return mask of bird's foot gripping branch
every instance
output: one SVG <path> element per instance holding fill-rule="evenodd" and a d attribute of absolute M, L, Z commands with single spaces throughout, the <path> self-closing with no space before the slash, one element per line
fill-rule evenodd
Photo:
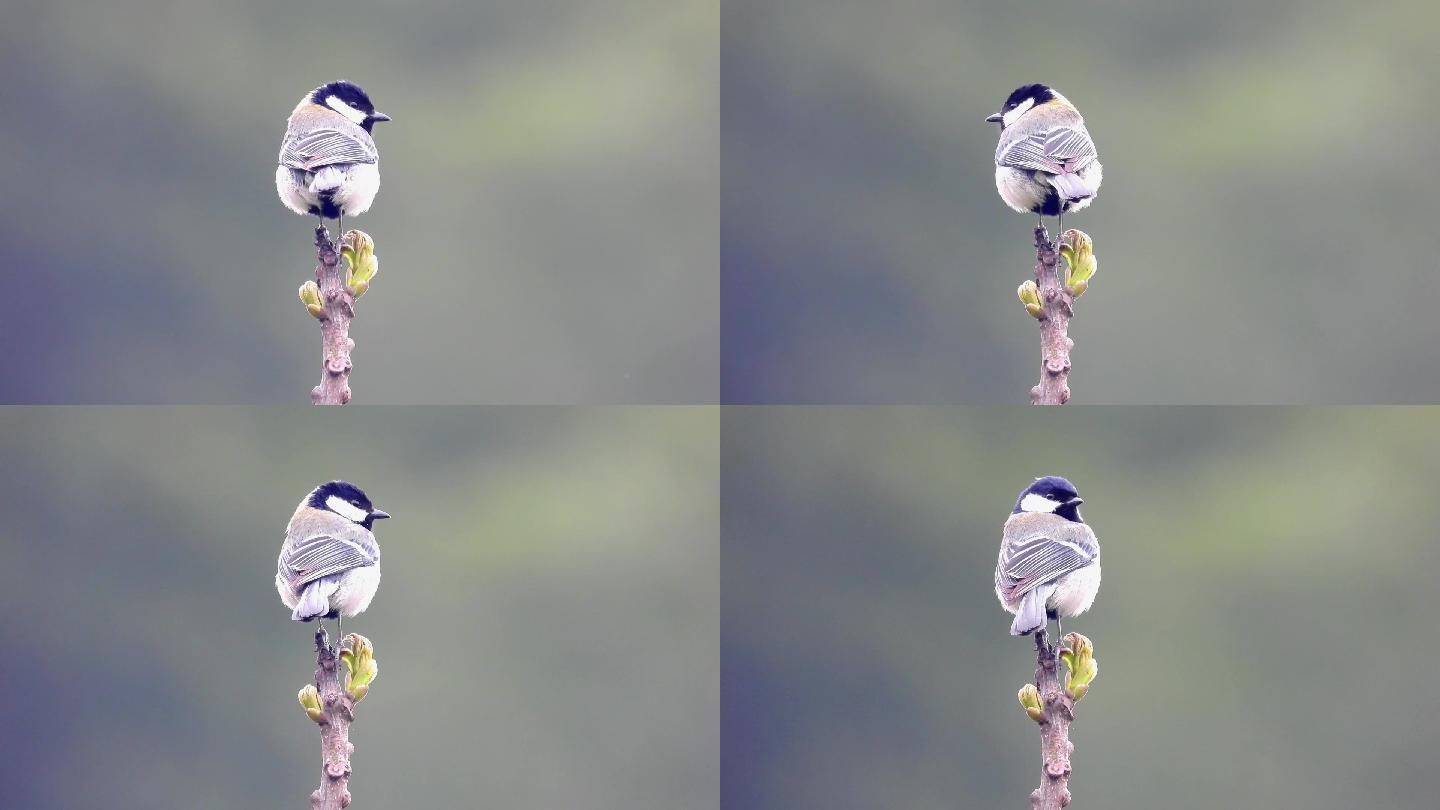
<path fill-rule="evenodd" d="M 350 756 L 355 748 L 349 741 L 349 728 L 354 719 L 354 708 L 366 695 L 377 673 L 372 643 L 360 634 L 349 634 L 341 641 L 337 659 L 336 650 L 329 646 L 323 626 L 316 634 L 317 667 L 314 684 L 308 684 L 298 693 L 299 702 L 306 715 L 320 726 L 322 741 L 322 780 L 319 788 L 312 793 L 310 800 L 312 810 L 340 810 L 352 803 L 348 783 L 351 773 Z M 345 664 L 346 672 L 342 689 L 337 666 L 340 661 Z"/>
<path fill-rule="evenodd" d="M 305 282 L 299 289 L 299 298 L 310 314 L 320 321 L 322 332 L 323 370 L 321 382 L 311 392 L 312 403 L 319 405 L 343 405 L 351 400 L 349 377 L 352 369 L 351 354 L 355 344 L 348 334 L 350 323 L 355 314 L 355 303 L 369 288 L 378 271 L 378 259 L 374 253 L 374 242 L 368 234 L 353 229 L 344 234 L 339 246 L 330 240 L 328 230 L 322 225 L 316 228 L 317 263 L 314 280 Z M 342 258 L 345 263 L 343 278 L 338 267 Z"/>
<path fill-rule="evenodd" d="M 1026 280 L 1017 291 L 1026 312 L 1040 321 L 1042 350 L 1042 371 L 1040 382 L 1031 389 L 1031 404 L 1050 405 L 1064 404 L 1069 398 L 1068 375 L 1071 369 L 1070 354 L 1074 342 L 1068 337 L 1068 324 L 1074 313 L 1074 303 L 1088 288 L 1097 266 L 1091 238 L 1081 230 L 1069 229 L 1062 234 L 1056 250 L 1043 226 L 1035 228 L 1036 263 L 1034 280 Z M 1066 262 L 1063 270 L 1056 271 L 1061 258 Z"/>
<path fill-rule="evenodd" d="M 1042 737 L 1042 775 L 1040 785 L 1030 795 L 1031 810 L 1059 810 L 1069 804 L 1071 799 L 1068 783 L 1071 772 L 1070 756 L 1074 748 L 1069 739 L 1069 729 L 1074 717 L 1074 705 L 1085 696 L 1098 671 L 1093 645 L 1087 637 L 1073 632 L 1066 635 L 1058 651 L 1048 643 L 1044 629 L 1035 633 L 1037 657 L 1036 684 L 1026 684 L 1019 692 L 1019 701 L 1026 714 L 1040 726 Z M 1066 668 L 1063 680 L 1059 677 L 1058 666 L 1062 661 Z"/>

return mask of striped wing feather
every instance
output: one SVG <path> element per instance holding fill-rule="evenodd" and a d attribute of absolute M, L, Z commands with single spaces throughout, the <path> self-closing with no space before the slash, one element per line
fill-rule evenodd
<path fill-rule="evenodd" d="M 1093 142 L 1084 127 L 1059 126 L 1048 130 L 1038 132 L 1009 144 L 997 156 L 997 163 L 1010 167 L 1058 174 L 1078 171 L 1097 158 L 1098 154 Z"/>
<path fill-rule="evenodd" d="M 280 157 L 281 165 L 308 172 L 327 165 L 364 163 L 371 164 L 378 162 L 378 154 L 373 146 L 352 135 L 333 129 L 319 129 L 285 141 Z"/>
<path fill-rule="evenodd" d="M 1035 588 L 1088 565 L 1095 560 L 1096 554 L 1072 542 L 1056 539 L 1044 534 L 1037 534 L 1006 546 L 1002 551 L 997 570 L 997 582 L 1004 590 L 1008 599 L 1017 599 Z"/>
<path fill-rule="evenodd" d="M 373 565 L 378 561 L 378 554 L 356 542 L 321 534 L 295 541 L 281 562 L 287 571 L 291 587 L 297 591 L 308 583 L 358 567 Z"/>

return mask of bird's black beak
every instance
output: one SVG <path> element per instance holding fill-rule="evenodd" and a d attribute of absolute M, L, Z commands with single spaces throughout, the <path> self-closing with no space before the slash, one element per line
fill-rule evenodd
<path fill-rule="evenodd" d="M 1084 499 L 1077 496 L 1067 501 L 1065 505 L 1070 506 L 1078 506 L 1084 503 Z"/>
<path fill-rule="evenodd" d="M 377 122 L 387 122 L 392 120 L 389 115 L 376 111 L 369 115 L 370 120 Z"/>
<path fill-rule="evenodd" d="M 370 516 L 371 519 L 387 519 L 391 517 L 391 515 L 385 511 L 376 509 L 371 511 Z"/>
<path fill-rule="evenodd" d="M 991 115 L 985 119 L 987 122 L 994 123 L 1001 123 L 1003 120 L 1003 115 L 1000 113 L 996 113 Z"/>

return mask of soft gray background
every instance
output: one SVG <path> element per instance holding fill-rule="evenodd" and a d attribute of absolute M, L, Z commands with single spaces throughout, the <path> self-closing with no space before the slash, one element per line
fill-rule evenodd
<path fill-rule="evenodd" d="M 377 125 L 383 184 L 372 211 L 347 223 L 374 236 L 382 267 L 353 327 L 356 403 L 714 403 L 718 395 L 718 3 L 714 0 L 509 0 L 481 3 L 321 0 L 314 2 L 7 0 L 0 32 L 0 189 L 0 343 L 0 403 L 302 403 L 320 375 L 319 330 L 295 298 L 298 285 L 314 274 L 313 221 L 288 212 L 275 197 L 273 174 L 285 118 L 305 91 L 340 77 L 358 82 L 395 122 Z"/>
<path fill-rule="evenodd" d="M 718 807 L 718 649 L 719 617 L 718 414 L 716 409 L 347 409 L 341 412 L 296 408 L 0 409 L 0 806 L 7 808 L 302 808 L 319 779 L 319 734 L 296 703 L 296 692 L 313 674 L 312 626 L 292 623 L 273 588 L 275 559 L 287 519 L 306 490 L 333 476 L 348 477 L 395 517 L 378 525 L 385 577 L 370 611 L 344 624 L 374 641 L 380 673 L 352 728 L 355 808 L 462 807 L 663 810 Z"/>
<path fill-rule="evenodd" d="M 1068 409 L 1042 420 L 1021 409 L 726 409 L 723 421 L 723 802 L 727 810 L 791 808 L 940 810 L 1021 807 L 1039 779 L 1039 733 L 1017 704 L 1016 691 L 1034 675 L 1033 644 L 1008 636 L 1009 617 L 996 603 L 992 579 L 1001 529 L 1019 491 L 1039 474 L 1068 475 L 1087 500 L 1082 512 L 1103 542 L 1104 581 L 1093 610 L 1064 624 L 1095 641 L 1100 673 L 1072 728 L 1075 809 L 1433 807 L 1434 752 L 1440 744 L 1434 597 L 1439 565 L 1440 414 L 1431 409 Z"/>
<path fill-rule="evenodd" d="M 1431 100 L 1440 57 L 1433 41 L 1440 5 L 1420 0 L 1367 4 L 1328 0 L 1195 3 L 1178 0 L 1040 0 L 1000 3 L 946 0 L 725 0 L 723 7 L 723 399 L 739 403 L 1021 403 L 1039 374 L 1038 330 L 1016 301 L 1015 289 L 1032 271 L 1031 218 L 1005 209 L 992 186 L 996 127 L 983 121 L 1017 85 L 1051 83 L 1082 109 L 1106 166 L 1104 187 L 1093 207 L 1066 220 L 1094 236 L 1100 270 L 1072 325 L 1075 403 L 1392 403 L 1440 401 L 1435 230 L 1440 202 L 1424 166 L 1440 129 L 1440 108 Z"/>

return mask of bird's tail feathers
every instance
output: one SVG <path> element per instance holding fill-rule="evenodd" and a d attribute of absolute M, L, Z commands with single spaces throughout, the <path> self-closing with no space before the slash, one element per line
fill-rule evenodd
<path fill-rule="evenodd" d="M 309 185 L 309 191 L 318 194 L 339 188 L 344 182 L 346 178 L 346 173 L 344 169 L 338 166 L 331 165 L 322 167 L 316 172 Z"/>
<path fill-rule="evenodd" d="M 1073 173 L 1063 173 L 1055 175 L 1048 175 L 1047 179 L 1061 197 L 1066 200 L 1073 201 L 1087 199 L 1094 196 L 1096 191 L 1088 181 Z"/>
<path fill-rule="evenodd" d="M 1046 604 L 1054 587 L 1049 585 L 1039 587 L 1026 593 L 1017 609 L 1010 632 L 1013 635 L 1026 635 L 1044 627 L 1047 621 Z"/>
<path fill-rule="evenodd" d="M 292 613 L 292 621 L 308 621 L 324 616 L 330 612 L 330 597 L 336 589 L 338 583 L 333 578 L 329 577 L 306 584 Z"/>

